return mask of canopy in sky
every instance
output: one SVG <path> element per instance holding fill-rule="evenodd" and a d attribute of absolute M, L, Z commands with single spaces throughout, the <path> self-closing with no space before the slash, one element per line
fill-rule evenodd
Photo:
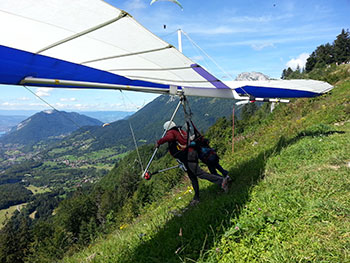
<path fill-rule="evenodd" d="M 121 89 L 146 92 L 176 94 L 182 92 L 186 95 L 241 99 L 236 91 L 242 94 L 262 98 L 308 97 L 315 96 L 330 90 L 332 86 L 324 82 L 309 80 L 253 82 L 222 82 L 185 56 L 174 47 L 161 39 L 146 29 L 127 13 L 101 0 L 0 0 L 0 9 L 0 84 L 38 86 L 88 88 Z"/>

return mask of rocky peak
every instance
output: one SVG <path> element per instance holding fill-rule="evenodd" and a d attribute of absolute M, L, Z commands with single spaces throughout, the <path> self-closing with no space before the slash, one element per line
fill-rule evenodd
<path fill-rule="evenodd" d="M 243 72 L 238 75 L 235 80 L 238 81 L 262 81 L 269 80 L 270 78 L 262 73 L 258 72 Z"/>

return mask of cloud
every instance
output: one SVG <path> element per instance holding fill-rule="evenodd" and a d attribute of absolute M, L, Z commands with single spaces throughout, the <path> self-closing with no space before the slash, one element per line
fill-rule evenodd
<path fill-rule="evenodd" d="M 128 10 L 143 9 L 147 7 L 147 6 L 144 1 L 140 0 L 130 0 L 132 1 L 128 1 L 126 5 L 126 10 Z"/>
<path fill-rule="evenodd" d="M 262 16 L 236 16 L 228 18 L 228 22 L 233 23 L 267 23 L 279 21 L 284 20 L 292 19 L 294 16 L 291 14 L 283 14 L 285 15 L 274 16 L 270 15 Z"/>
<path fill-rule="evenodd" d="M 21 97 L 16 100 L 23 101 L 27 101 L 31 100 L 27 97 Z"/>
<path fill-rule="evenodd" d="M 41 103 L 27 103 L 9 102 L 2 102 L 4 103 L 0 103 L 0 109 L 11 110 L 15 110 L 22 109 L 26 110 L 31 109 L 36 109 L 46 107 Z"/>
<path fill-rule="evenodd" d="M 294 70 L 299 66 L 299 68 L 305 68 L 306 63 L 309 56 L 310 55 L 306 53 L 302 53 L 296 58 L 289 60 L 286 64 L 287 69 L 289 67 Z"/>
<path fill-rule="evenodd" d="M 197 56 L 191 56 L 190 59 L 194 61 L 203 61 L 204 59 L 204 57 L 200 55 L 195 55 Z"/>
<path fill-rule="evenodd" d="M 73 102 L 78 100 L 75 98 L 61 98 L 60 101 L 63 102 Z"/>
<path fill-rule="evenodd" d="M 274 48 L 276 46 L 272 43 L 261 43 L 259 44 L 252 44 L 251 46 L 254 50 L 259 51 L 260 51 L 266 48 L 270 47 Z"/>
<path fill-rule="evenodd" d="M 108 111 L 112 109 L 124 111 L 135 111 L 144 105 L 129 104 L 113 103 L 79 103 L 65 104 L 58 102 L 57 102 L 53 104 L 55 108 L 59 109 L 60 110 L 81 111 L 87 111 L 93 109 L 97 111 Z"/>
<path fill-rule="evenodd" d="M 190 25 L 185 27 L 190 28 L 189 32 L 190 34 L 209 35 L 209 36 L 214 35 L 230 35 L 238 33 L 251 33 L 255 32 L 255 30 L 251 28 L 238 27 L 220 26 L 213 27 L 211 26 L 203 26 L 197 27 L 199 26 L 192 26 Z"/>
<path fill-rule="evenodd" d="M 8 102 L 4 102 L 0 104 L 2 105 L 0 106 L 12 106 L 16 105 L 16 104 Z"/>
<path fill-rule="evenodd" d="M 50 96 L 50 92 L 54 89 L 52 88 L 39 88 L 37 89 L 35 94 L 40 97 L 46 97 Z"/>

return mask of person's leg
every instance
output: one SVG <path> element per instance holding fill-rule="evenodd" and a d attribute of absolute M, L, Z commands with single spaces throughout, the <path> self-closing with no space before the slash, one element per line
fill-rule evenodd
<path fill-rule="evenodd" d="M 221 173 L 223 176 L 227 176 L 228 175 L 228 171 L 223 168 L 219 163 L 220 162 L 217 162 L 216 166 L 216 170 L 217 168 Z"/>
<path fill-rule="evenodd" d="M 228 175 L 228 171 L 227 171 L 224 169 L 223 168 L 219 163 L 219 158 L 217 154 L 212 154 L 209 159 L 209 161 L 214 168 L 216 171 L 216 169 L 220 171 L 220 172 L 224 177 Z M 218 174 L 217 172 L 216 174 Z"/>
<path fill-rule="evenodd" d="M 202 179 L 205 179 L 218 185 L 221 186 L 224 178 L 218 175 L 212 174 L 207 173 L 200 168 L 198 162 L 197 152 L 195 151 L 193 151 L 188 153 L 188 169 L 196 176 Z"/>
<path fill-rule="evenodd" d="M 208 168 L 211 174 L 219 175 L 217 172 L 216 167 L 215 169 L 216 165 L 211 164 L 213 163 L 208 162 L 207 165 Z"/>
<path fill-rule="evenodd" d="M 199 187 L 198 180 L 197 176 L 193 174 L 189 168 L 188 169 L 188 175 L 191 181 L 193 189 L 194 189 L 195 194 L 193 200 L 195 200 L 199 201 Z"/>

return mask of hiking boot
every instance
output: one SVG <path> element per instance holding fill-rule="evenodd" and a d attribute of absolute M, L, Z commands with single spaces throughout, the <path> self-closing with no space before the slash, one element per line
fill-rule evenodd
<path fill-rule="evenodd" d="M 229 192 L 228 191 L 228 183 L 230 178 L 231 177 L 227 176 L 223 179 L 222 184 L 221 186 L 225 193 Z"/>
<path fill-rule="evenodd" d="M 222 173 L 224 177 L 228 176 L 229 172 L 226 170 L 225 169 Z"/>

